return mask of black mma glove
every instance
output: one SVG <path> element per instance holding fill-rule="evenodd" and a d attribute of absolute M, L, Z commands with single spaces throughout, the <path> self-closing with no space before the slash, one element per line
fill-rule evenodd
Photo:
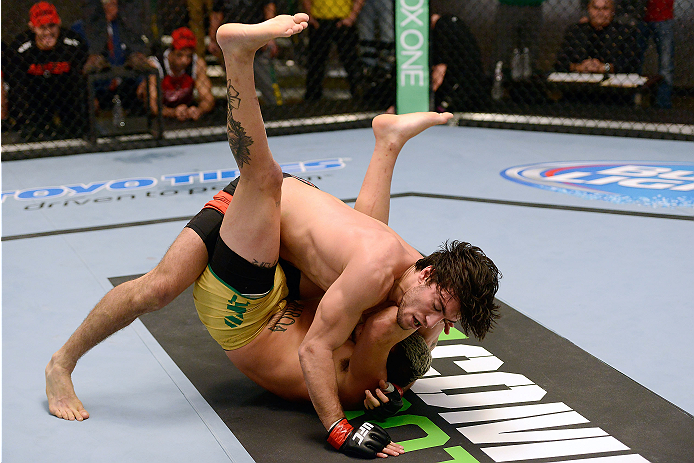
<path fill-rule="evenodd" d="M 403 391 L 400 387 L 391 383 L 387 383 L 387 388 L 383 391 L 389 400 L 388 402 L 384 402 L 376 395 L 381 405 L 373 409 L 365 409 L 367 418 L 378 421 L 384 421 L 398 413 L 403 405 L 402 397 Z"/>
<path fill-rule="evenodd" d="M 363 458 L 375 458 L 377 453 L 381 452 L 391 441 L 390 437 L 384 429 L 377 425 L 366 422 L 356 429 L 350 424 L 345 417 L 331 426 L 327 440 L 334 448 L 347 455 Z"/>

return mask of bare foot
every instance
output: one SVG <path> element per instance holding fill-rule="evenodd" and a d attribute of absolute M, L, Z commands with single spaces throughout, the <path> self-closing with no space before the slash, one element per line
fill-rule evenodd
<path fill-rule="evenodd" d="M 309 16 L 304 13 L 299 13 L 292 16 L 288 15 L 279 15 L 273 18 L 258 24 L 246 24 L 230 23 L 220 26 L 217 31 L 216 37 L 219 45 L 225 55 L 236 52 L 243 54 L 253 54 L 271 40 L 278 37 L 287 37 L 299 33 L 308 27 Z"/>
<path fill-rule="evenodd" d="M 417 112 L 402 115 L 382 114 L 375 117 L 372 122 L 372 126 L 377 144 L 383 143 L 396 149 L 402 148 L 407 141 L 430 127 L 447 123 L 454 115 L 450 113 L 422 112 Z"/>
<path fill-rule="evenodd" d="M 84 408 L 81 402 L 75 394 L 70 372 L 55 363 L 53 357 L 45 369 L 46 381 L 46 393 L 48 400 L 49 412 L 57 417 L 67 420 L 75 420 L 80 421 L 89 418 L 89 414 Z"/>

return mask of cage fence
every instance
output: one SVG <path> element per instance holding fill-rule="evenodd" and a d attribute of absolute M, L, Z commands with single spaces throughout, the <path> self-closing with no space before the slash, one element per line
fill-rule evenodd
<path fill-rule="evenodd" d="M 276 40 L 257 53 L 254 70 L 258 96 L 269 135 L 369 126 L 375 114 L 398 110 L 397 7 L 428 10 L 428 110 L 453 112 L 459 125 L 694 140 L 694 0 L 429 0 L 364 0 L 357 13 L 358 2 L 317 0 L 148 0 L 94 0 L 42 2 L 2 0 L 2 160 L 224 140 L 226 136 L 227 89 L 223 59 L 214 37 L 217 26 L 226 22 L 254 23 L 278 14 L 308 11 L 312 20 L 308 32 Z"/>

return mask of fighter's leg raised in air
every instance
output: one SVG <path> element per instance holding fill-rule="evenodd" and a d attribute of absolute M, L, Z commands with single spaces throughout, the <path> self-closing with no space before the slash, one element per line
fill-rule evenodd
<path fill-rule="evenodd" d="M 247 261 L 261 267 L 272 267 L 279 259 L 281 195 L 283 177 L 280 166 L 274 159 L 270 151 L 255 88 L 253 65 L 255 53 L 270 40 L 281 36 L 288 37 L 307 28 L 308 15 L 298 14 L 293 16 L 281 15 L 260 24 L 249 25 L 239 24 L 224 24 L 217 31 L 217 41 L 223 53 L 226 68 L 228 105 L 227 130 L 230 147 L 240 171 L 240 179 L 232 201 L 228 208 L 219 234 L 227 246 Z"/>
<path fill-rule="evenodd" d="M 357 199 L 354 208 L 361 212 L 387 224 L 389 219 L 390 197 L 392 178 L 394 167 L 401 150 L 407 141 L 432 126 L 444 124 L 454 116 L 450 113 L 420 112 L 402 115 L 382 114 L 373 119 L 372 126 L 375 137 L 375 148 Z"/>
<path fill-rule="evenodd" d="M 275 162 L 269 149 L 253 80 L 253 59 L 256 51 L 270 40 L 279 36 L 289 36 L 307 27 L 308 16 L 303 13 L 292 16 L 280 16 L 256 25 L 229 24 L 221 26 L 217 32 L 217 41 L 223 51 L 227 75 L 227 89 L 229 102 L 227 127 L 229 142 L 240 171 L 240 179 L 233 199 L 227 211 L 219 233 L 225 245 L 238 255 L 260 267 L 272 267 L 279 259 L 281 202 L 283 179 L 279 165 Z M 392 442 L 377 441 L 380 447 L 375 456 L 384 457 L 403 453 L 402 447 Z M 202 306 L 202 297 L 198 311 L 202 319 L 207 308 Z M 341 447 L 356 448 L 359 444 L 345 445 Z M 376 434 L 375 428 L 369 435 Z M 233 351 L 228 351 L 228 355 L 233 355 Z"/>
<path fill-rule="evenodd" d="M 375 137 L 375 147 L 354 208 L 359 211 L 388 225 L 389 215 L 391 187 L 394 168 L 399 154 L 407 141 L 430 127 L 447 123 L 454 116 L 450 113 L 418 112 L 402 115 L 382 114 L 374 118 L 372 125 Z M 436 345 L 440 329 L 435 327 L 427 329 L 419 329 L 420 333 L 432 348 Z M 444 330 L 447 335 L 452 325 L 444 321 Z"/>
<path fill-rule="evenodd" d="M 186 227 L 178 236 L 158 265 L 151 271 L 139 278 L 119 285 L 107 293 L 97 304 L 82 323 L 63 346 L 53 355 L 45 370 L 46 382 L 46 392 L 50 413 L 60 418 L 81 421 L 89 416 L 75 392 L 71 376 L 77 362 L 85 353 L 108 337 L 131 323 L 142 314 L 158 310 L 166 305 L 192 284 L 207 266 L 208 254 L 204 242 L 196 232 Z"/>

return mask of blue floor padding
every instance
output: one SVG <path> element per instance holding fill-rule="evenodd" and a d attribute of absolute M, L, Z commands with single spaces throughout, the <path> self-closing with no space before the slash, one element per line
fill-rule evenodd
<path fill-rule="evenodd" d="M 76 391 L 93 417 L 83 423 L 66 423 L 47 414 L 43 371 L 48 361 L 111 286 L 108 278 L 145 273 L 154 267 L 189 218 L 233 175 L 235 164 L 227 143 L 205 144 L 2 162 L 2 235 L 3 461 L 148 461 L 230 461 L 235 436 L 219 431 L 220 422 L 200 411 L 195 393 L 178 385 L 179 369 L 156 358 L 139 323 L 114 335 L 80 360 L 74 375 Z M 625 165 L 679 163 L 680 179 L 694 176 L 693 144 L 687 142 L 436 126 L 409 142 L 397 162 L 392 193 L 420 193 L 393 198 L 390 225 L 420 252 L 431 253 L 445 239 L 463 239 L 483 248 L 503 272 L 498 299 L 679 408 L 694 414 L 694 343 L 692 339 L 694 288 L 694 207 L 685 205 L 694 198 L 694 191 L 682 189 L 682 207 L 652 207 L 639 202 L 613 202 L 534 187 L 504 178 L 502 173 L 513 167 L 539 164 L 609 162 Z M 373 148 L 373 134 L 367 129 L 272 137 L 269 146 L 282 167 L 309 178 L 322 189 L 344 199 L 356 197 Z M 653 188 L 633 189 L 635 197 L 653 193 Z"/>

